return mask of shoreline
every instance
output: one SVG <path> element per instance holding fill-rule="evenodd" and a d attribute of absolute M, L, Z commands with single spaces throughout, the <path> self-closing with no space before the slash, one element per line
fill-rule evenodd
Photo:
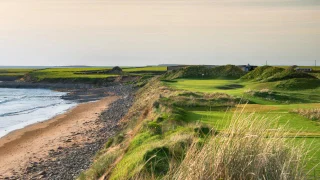
<path fill-rule="evenodd" d="M 64 110 L 52 116 L 45 119 L 34 121 L 28 121 L 23 125 L 19 124 L 13 126 L 17 128 L 11 128 L 14 127 L 12 126 L 8 129 L 13 129 L 11 130 L 7 130 L 10 132 L 5 132 L 3 136 L 2 134 L 2 137 L 0 133 L 0 146 L 1 148 L 1 139 L 4 138 L 9 135 L 12 136 L 11 134 L 17 134 L 14 132 L 27 128 L 28 130 L 29 126 L 33 126 L 33 125 L 45 123 L 47 121 L 49 121 L 59 116 L 69 112 L 70 111 L 75 108 L 79 105 L 83 104 L 81 103 L 76 103 Z"/>
<path fill-rule="evenodd" d="M 53 116 L 53 117 L 40 121 L 34 123 L 11 131 L 5 135 L 1 137 L 0 138 L 0 148 L 7 143 L 10 143 L 11 138 L 12 139 L 16 139 L 20 138 L 26 134 L 30 132 L 34 131 L 38 129 L 44 128 L 49 124 L 58 119 L 59 119 L 60 116 L 64 116 L 66 114 L 70 113 L 76 108 L 82 104 L 86 104 L 84 103 L 79 103 L 72 107 L 71 107 L 63 112 L 60 113 Z"/>
<path fill-rule="evenodd" d="M 21 129 L 15 130 L 0 138 L 0 174 L 0 178 L 9 177 L 24 173 L 27 169 L 26 168 L 30 162 L 36 162 L 38 163 L 45 160 L 52 151 L 73 146 L 79 146 L 89 142 L 94 141 L 94 139 L 90 139 L 86 133 L 95 129 L 99 129 L 101 125 L 94 122 L 98 119 L 102 112 L 106 110 L 110 104 L 117 100 L 120 97 L 114 96 L 109 96 L 102 99 L 92 102 L 81 103 L 63 113 L 56 116 L 50 119 L 27 126 Z"/>

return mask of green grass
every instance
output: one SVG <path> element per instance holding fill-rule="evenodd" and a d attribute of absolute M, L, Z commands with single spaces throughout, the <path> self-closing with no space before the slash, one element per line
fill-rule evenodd
<path fill-rule="evenodd" d="M 94 73 L 90 74 L 85 74 L 85 72 L 104 71 L 112 69 L 108 67 L 80 67 L 78 68 L 58 68 L 36 69 L 38 70 L 32 69 L 0 69 L 0 77 L 3 76 L 18 76 L 22 77 L 28 73 L 30 73 L 30 76 L 37 81 L 47 80 L 60 79 L 82 79 L 80 78 L 89 79 L 102 79 L 110 77 L 118 76 L 119 75 L 109 74 L 102 74 Z M 167 67 L 163 66 L 150 66 L 146 67 L 123 67 L 123 70 L 126 75 L 142 75 L 149 72 L 165 72 L 167 71 Z"/>
<path fill-rule="evenodd" d="M 320 138 L 320 124 L 298 115 L 293 113 L 288 113 L 288 111 L 271 111 L 269 112 L 256 112 L 257 116 L 265 117 L 272 121 L 279 123 L 278 125 L 286 125 L 288 130 L 293 133 L 297 133 L 301 131 L 298 135 L 302 135 L 319 136 Z M 194 121 L 198 121 L 210 125 L 215 128 L 222 129 L 228 125 L 230 121 L 230 118 L 233 114 L 233 112 L 209 111 L 190 111 L 187 116 L 188 122 Z"/>
<path fill-rule="evenodd" d="M 0 73 L 0 77 L 7 76 L 23 76 L 26 74 L 24 73 Z"/>
<path fill-rule="evenodd" d="M 25 73 L 35 70 L 33 69 L 1 69 L 0 67 L 0 73 Z"/>
<path fill-rule="evenodd" d="M 165 85 L 176 89 L 196 92 L 213 93 L 217 92 L 226 93 L 233 95 L 242 95 L 246 90 L 253 89 L 261 89 L 268 88 L 273 89 L 275 85 L 275 83 L 271 82 L 259 83 L 261 82 L 248 82 L 237 80 L 228 80 L 208 79 L 176 79 L 175 81 L 167 82 L 163 82 L 164 84 Z M 233 89 L 223 88 L 231 85 L 240 85 L 243 87 L 237 87 Z"/>
<path fill-rule="evenodd" d="M 165 66 L 146 66 L 148 67 L 144 67 L 128 68 L 123 68 L 123 71 L 126 72 L 136 72 L 151 71 L 156 71 L 163 72 L 167 71 L 167 67 Z"/>
<path fill-rule="evenodd" d="M 239 94 L 243 93 L 247 88 L 248 90 L 247 84 L 239 81 L 240 80 L 226 80 L 206 79 L 177 79 L 176 81 L 170 82 L 164 82 L 164 84 L 177 89 L 198 92 L 210 93 L 215 92 L 221 92 L 231 94 Z M 220 87 L 234 84 L 238 84 L 243 86 L 245 87 L 239 88 L 226 90 Z"/>
<path fill-rule="evenodd" d="M 11 77 L 24 76 L 25 74 L 30 72 L 34 70 L 35 69 L 1 69 L 0 67 L 0 77 L 4 77 L 7 76 Z"/>
<path fill-rule="evenodd" d="M 0 77 L 11 76 L 16 77 L 14 76 L 21 77 L 29 73 L 31 77 L 36 79 L 40 81 L 44 79 L 67 79 L 84 78 L 97 79 L 106 78 L 115 75 L 109 75 L 103 74 L 105 75 L 95 74 L 77 74 L 77 73 L 86 71 L 101 70 L 105 70 L 109 68 L 94 68 L 88 67 L 90 68 L 56 68 L 40 69 L 34 70 L 36 69 L 0 69 Z"/>
<path fill-rule="evenodd" d="M 288 100 L 290 104 L 291 103 L 313 103 L 320 102 L 320 88 L 307 89 L 303 88 L 299 89 L 295 88 L 290 90 L 278 88 L 277 86 L 279 82 L 258 82 L 246 81 L 234 80 L 200 79 L 176 79 L 175 81 L 163 82 L 164 85 L 180 90 L 185 90 L 193 92 L 214 93 L 218 92 L 221 93 L 226 93 L 235 96 L 239 97 L 243 97 L 249 100 L 253 103 L 260 104 L 276 104 L 287 103 Z M 246 91 L 251 90 L 261 90 L 264 89 L 269 89 L 277 93 L 276 99 L 281 101 L 275 101 L 266 99 L 262 97 L 256 97 L 245 94 Z M 230 85 L 238 85 L 234 88 L 225 88 L 230 86 Z"/>
<path fill-rule="evenodd" d="M 84 78 L 98 79 L 116 76 L 118 76 L 119 75 L 105 74 L 78 74 L 78 73 L 90 70 L 98 70 L 95 68 L 70 68 L 66 69 L 62 68 L 63 69 L 47 69 L 35 71 L 31 72 L 30 75 L 31 77 L 36 79 L 39 81 L 46 79 L 65 79 Z"/>
<path fill-rule="evenodd" d="M 38 71 L 45 72 L 77 72 L 90 71 L 105 70 L 109 70 L 112 68 L 94 67 L 87 67 L 85 68 L 50 68 L 38 70 Z"/>
<path fill-rule="evenodd" d="M 30 73 L 30 76 L 38 81 L 46 80 L 51 79 L 75 79 L 79 78 L 96 79 L 106 79 L 104 78 L 119 76 L 115 74 L 91 73 L 87 74 L 84 72 L 104 71 L 112 69 L 110 68 L 102 68 L 90 67 L 88 68 L 51 68 L 34 71 Z M 166 71 L 166 67 L 149 67 L 133 68 L 129 68 L 127 67 L 122 70 L 129 75 L 132 73 L 136 73 L 131 75 L 137 75 L 145 73 L 143 72 L 153 71 L 162 72 Z"/>

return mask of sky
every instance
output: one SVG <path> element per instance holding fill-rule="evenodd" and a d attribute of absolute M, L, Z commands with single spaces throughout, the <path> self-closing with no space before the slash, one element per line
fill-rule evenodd
<path fill-rule="evenodd" d="M 320 0 L 0 0 L 0 66 L 7 66 L 11 65 L 48 66 L 84 65 L 99 66 L 136 66 L 166 64 L 249 64 L 262 65 L 266 63 L 276 65 L 313 65 L 316 59 L 320 63 Z"/>

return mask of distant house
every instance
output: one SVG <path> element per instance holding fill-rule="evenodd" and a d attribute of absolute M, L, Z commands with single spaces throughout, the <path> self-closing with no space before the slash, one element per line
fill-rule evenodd
<path fill-rule="evenodd" d="M 295 68 L 296 71 L 303 72 L 311 72 L 314 70 L 311 68 L 300 68 L 299 67 Z"/>
<path fill-rule="evenodd" d="M 247 65 L 241 65 L 237 67 L 241 68 L 243 71 L 248 72 L 253 70 L 258 67 L 256 66 L 252 66 L 249 64 Z"/>

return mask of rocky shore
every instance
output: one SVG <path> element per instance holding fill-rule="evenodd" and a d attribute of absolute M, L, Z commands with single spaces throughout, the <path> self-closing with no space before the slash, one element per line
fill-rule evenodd
<path fill-rule="evenodd" d="M 121 97 L 115 101 L 103 112 L 100 115 L 94 122 L 98 128 L 88 130 L 81 135 L 85 138 L 85 143 L 79 144 L 75 143 L 67 147 L 60 147 L 50 150 L 48 157 L 37 161 L 32 161 L 23 169 L 19 172 L 13 172 L 13 175 L 9 177 L 0 177 L 4 179 L 62 179 L 64 180 L 73 179 L 78 176 L 81 172 L 89 167 L 93 160 L 94 155 L 102 148 L 109 138 L 115 135 L 119 130 L 117 123 L 124 117 L 133 103 L 134 99 L 133 95 L 135 91 L 134 87 L 130 85 L 123 85 L 119 84 L 119 85 L 100 88 L 93 88 L 73 90 L 66 96 L 63 98 L 67 99 L 78 100 L 81 102 L 91 101 L 97 99 L 110 95 Z M 70 138 L 65 140 L 68 143 L 72 143 L 72 139 L 77 138 L 77 132 L 73 132 L 73 134 Z"/>
<path fill-rule="evenodd" d="M 60 91 L 67 92 L 69 93 L 61 98 L 68 100 L 75 101 L 81 103 L 86 102 L 95 101 L 107 96 L 112 95 L 120 95 L 129 94 L 128 89 L 133 88 L 129 85 L 123 85 L 120 83 L 111 83 L 111 81 L 108 85 L 96 87 L 98 86 L 91 84 L 85 84 L 81 83 L 77 84 L 73 83 L 34 83 L 28 82 L 8 81 L 0 81 L 0 88 L 23 88 L 38 89 L 36 88 L 43 89 L 51 89 L 56 91 Z"/>

